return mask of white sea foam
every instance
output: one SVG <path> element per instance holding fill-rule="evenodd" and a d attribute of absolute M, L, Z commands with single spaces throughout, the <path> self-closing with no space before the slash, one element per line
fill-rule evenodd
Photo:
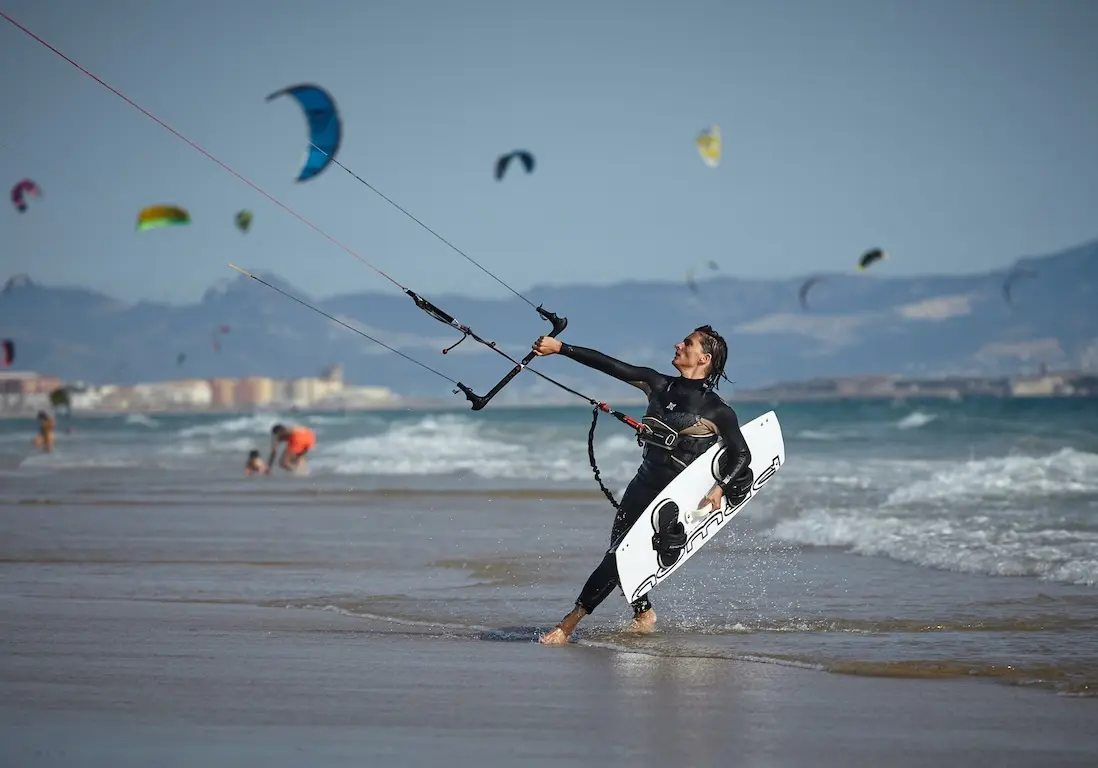
<path fill-rule="evenodd" d="M 1098 454 L 1063 448 L 1051 454 L 1039 457 L 1017 455 L 952 463 L 934 473 L 931 477 L 902 486 L 893 491 L 885 502 L 886 506 L 926 503 L 942 503 L 955 504 L 959 499 L 977 497 L 984 499 L 1000 498 L 1009 500 L 1024 497 L 1088 493 L 1098 493 Z"/>
<path fill-rule="evenodd" d="M 1079 502 L 1098 493 L 1098 455 L 1065 448 L 1041 457 L 1012 456 L 955 463 L 941 462 L 928 472 L 925 465 L 918 470 L 930 476 L 898 485 L 876 506 L 850 504 L 849 498 L 829 505 L 830 495 L 822 492 L 813 502 L 787 489 L 788 502 L 803 511 L 795 518 L 777 516 L 770 535 L 786 542 L 807 545 L 843 547 L 857 554 L 883 556 L 928 567 L 1001 576 L 1027 575 L 1062 582 L 1090 585 L 1098 584 L 1098 522 L 1082 511 Z M 803 479 L 794 487 L 804 487 Z"/>
<path fill-rule="evenodd" d="M 832 441 L 842 439 L 841 435 L 822 430 L 816 430 L 806 429 L 798 432 L 795 436 L 797 439 L 817 441 Z"/>
<path fill-rule="evenodd" d="M 209 424 L 197 425 L 179 430 L 178 436 L 182 438 L 207 437 L 216 437 L 227 434 L 252 433 L 269 437 L 271 427 L 277 423 L 293 423 L 292 419 L 277 413 L 264 413 L 226 419 Z"/>
<path fill-rule="evenodd" d="M 408 423 L 396 423 L 385 432 L 334 442 L 318 453 L 312 464 L 318 470 L 343 475 L 431 475 L 467 472 L 486 478 L 526 479 L 547 481 L 588 479 L 592 474 L 587 458 L 586 441 L 576 436 L 552 439 L 540 433 L 509 433 L 492 429 L 465 417 L 433 416 Z M 597 452 L 601 473 L 608 479 L 629 478 L 639 462 L 639 451 L 634 442 L 618 434 L 598 441 Z"/>
<path fill-rule="evenodd" d="M 1027 531 L 1014 530 L 1008 519 L 997 525 L 988 520 L 983 526 L 959 520 L 890 516 L 877 517 L 871 513 L 814 511 L 796 519 L 779 521 L 772 531 L 772 536 L 787 542 L 819 546 L 841 547 L 862 555 L 883 556 L 928 567 L 998 576 L 1034 576 L 1050 580 L 1087 585 L 1098 585 L 1098 536 L 1095 532 L 1042 529 Z"/>
<path fill-rule="evenodd" d="M 937 415 L 916 410 L 902 418 L 896 423 L 896 427 L 900 429 L 917 429 L 929 424 L 937 419 Z"/>

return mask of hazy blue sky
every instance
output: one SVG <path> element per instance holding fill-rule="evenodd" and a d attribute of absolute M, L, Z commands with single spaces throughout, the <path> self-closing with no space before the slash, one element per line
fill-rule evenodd
<path fill-rule="evenodd" d="M 520 290 L 540 282 L 607 282 L 633 278 L 681 279 L 688 263 L 711 258 L 738 276 L 787 276 L 850 267 L 864 249 L 880 245 L 892 254 L 878 274 L 969 272 L 1004 266 L 1020 256 L 1052 251 L 1098 237 L 1098 3 L 1091 0 L 807 0 L 611 2 L 284 0 L 0 0 L 1 9 L 405 284 L 434 296 L 446 290 L 503 296 L 503 289 L 334 166 L 309 183 L 294 182 L 305 147 L 305 119 L 291 98 L 265 103 L 264 96 L 289 84 L 315 81 L 336 97 L 345 123 L 340 159 Z M 193 301 L 214 282 L 235 276 L 226 261 L 276 272 L 315 296 L 390 284 L 16 29 L 0 19 L 0 176 L 10 184 L 29 175 L 45 192 L 22 217 L 8 204 L 0 215 L 0 277 L 23 270 L 42 282 L 86 285 L 126 299 Z M 191 210 L 193 227 L 134 233 L 136 212 L 152 203 L 177 203 Z M 495 156 L 520 146 L 537 154 L 537 173 L 493 180 Z M 710 170 L 697 156 L 692 139 L 711 122 L 721 124 L 725 143 L 722 167 Z M 253 230 L 244 236 L 233 227 L 233 214 L 246 206 L 256 212 Z"/>

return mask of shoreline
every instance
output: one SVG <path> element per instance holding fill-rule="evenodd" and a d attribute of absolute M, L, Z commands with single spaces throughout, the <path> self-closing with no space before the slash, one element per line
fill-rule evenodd
<path fill-rule="evenodd" d="M 103 419 L 129 416 L 170 417 L 205 416 L 243 417 L 274 415 L 284 410 L 283 417 L 299 414 L 311 415 L 396 412 L 465 412 L 471 410 L 466 406 L 445 401 L 418 401 L 382 406 L 352 407 L 299 407 L 295 409 L 178 409 L 79 410 L 74 412 L 72 419 Z M 768 403 L 772 405 L 867 402 L 969 402 L 994 400 L 1013 401 L 1083 401 L 1098 400 L 1098 394 L 1011 396 L 976 394 L 958 396 L 923 393 L 906 395 L 886 394 L 801 395 L 781 396 L 755 391 L 745 391 L 732 394 L 723 398 L 734 407 L 738 403 Z M 527 401 L 529 402 L 492 404 L 491 410 L 555 409 L 589 409 L 589 405 L 573 401 Z M 0 410 L 0 420 L 33 421 L 38 410 L 29 409 L 24 411 Z M 645 400 L 633 398 L 622 398 L 612 402 L 615 407 L 637 408 L 646 406 Z"/>
<path fill-rule="evenodd" d="M 539 627 L 518 627 L 454 638 L 441 630 L 352 617 L 329 611 L 268 608 L 230 602 L 63 598 L 43 601 L 9 595 L 4 616 L 9 652 L 0 673 L 7 694 L 0 704 L 0 758 L 11 765 L 110 765 L 187 764 L 259 761 L 271 766 L 391 761 L 411 764 L 546 765 L 633 765 L 640 761 L 718 765 L 732 752 L 747 764 L 848 765 L 850 753 L 876 766 L 968 765 L 977 760 L 999 764 L 1088 764 L 1098 755 L 1091 702 L 1003 685 L 979 685 L 960 681 L 869 678 L 746 660 L 656 657 L 584 645 L 542 647 L 531 640 Z"/>
<path fill-rule="evenodd" d="M 943 376 L 927 378 L 906 377 L 899 374 L 870 374 L 775 383 L 765 386 L 734 390 L 723 398 L 732 403 L 814 403 L 818 402 L 939 400 L 956 401 L 995 399 L 1098 399 L 1098 375 L 1083 371 L 1065 370 L 1013 376 Z M 270 403 L 208 406 L 159 405 L 154 403 L 124 407 L 89 407 L 75 409 L 81 417 L 133 415 L 256 414 L 280 412 L 342 413 L 408 411 L 430 412 L 470 410 L 465 400 L 447 398 L 393 395 L 389 398 L 355 405 L 324 403 L 304 405 Z M 574 398 L 556 397 L 552 399 L 503 400 L 492 404 L 492 410 L 582 407 Z M 50 409 L 49 405 L 27 406 L 21 403 L 28 393 L 9 392 L 0 396 L 0 418 L 32 418 L 40 408 Z M 643 408 L 648 402 L 641 396 L 614 397 L 615 406 Z"/>

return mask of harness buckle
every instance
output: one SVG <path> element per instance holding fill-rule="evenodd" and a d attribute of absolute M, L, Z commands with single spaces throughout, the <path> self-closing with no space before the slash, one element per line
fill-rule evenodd
<path fill-rule="evenodd" d="M 673 450 L 678 441 L 679 435 L 677 431 L 661 421 L 652 417 L 645 417 L 642 421 L 642 428 L 637 433 L 637 443 L 641 448 L 653 447 L 669 451 Z"/>

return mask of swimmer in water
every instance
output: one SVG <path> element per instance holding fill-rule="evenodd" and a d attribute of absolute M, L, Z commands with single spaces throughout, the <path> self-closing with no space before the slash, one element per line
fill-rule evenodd
<path fill-rule="evenodd" d="M 245 476 L 250 476 L 254 474 L 261 474 L 267 472 L 267 465 L 262 459 L 260 452 L 257 450 L 250 451 L 244 471 Z"/>

